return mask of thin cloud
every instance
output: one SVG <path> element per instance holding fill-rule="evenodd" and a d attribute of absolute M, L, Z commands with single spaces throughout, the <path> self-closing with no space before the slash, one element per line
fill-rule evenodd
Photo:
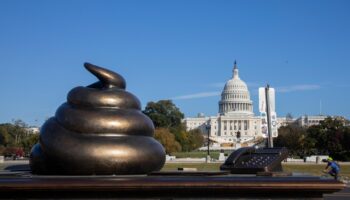
<path fill-rule="evenodd" d="M 207 86 L 218 88 L 223 88 L 225 84 L 225 82 L 215 82 L 217 83 L 212 83 Z"/>
<path fill-rule="evenodd" d="M 277 92 L 284 93 L 301 91 L 316 90 L 320 89 L 321 87 L 320 85 L 312 84 L 305 84 L 303 85 L 294 85 L 290 86 L 278 87 L 276 89 Z M 222 93 L 219 91 L 215 91 L 211 92 L 204 92 L 191 94 L 178 96 L 172 98 L 170 99 L 177 100 L 185 100 L 190 99 L 203 98 L 215 96 L 218 96 Z M 253 89 L 253 91 L 253 95 L 258 92 Z"/>
<path fill-rule="evenodd" d="M 217 91 L 213 92 L 207 92 L 197 93 L 186 95 L 179 96 L 171 98 L 174 100 L 183 100 L 188 99 L 203 98 L 215 96 L 218 96 L 222 93 L 220 92 Z"/>
<path fill-rule="evenodd" d="M 321 86 L 320 85 L 312 84 L 305 84 L 303 85 L 296 85 L 281 87 L 277 87 L 276 90 L 277 92 L 284 93 L 300 91 L 317 90 L 321 88 Z"/>

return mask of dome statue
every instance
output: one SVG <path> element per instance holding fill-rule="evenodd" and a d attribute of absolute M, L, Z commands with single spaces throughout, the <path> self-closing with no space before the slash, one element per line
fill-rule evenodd
<path fill-rule="evenodd" d="M 221 99 L 219 102 L 219 111 L 220 115 L 249 115 L 253 116 L 254 115 L 252 102 L 250 98 L 250 94 L 247 86 L 245 82 L 241 80 L 239 76 L 238 69 L 236 61 L 234 61 L 233 75 L 231 79 L 227 81 L 225 85 L 221 95 Z"/>

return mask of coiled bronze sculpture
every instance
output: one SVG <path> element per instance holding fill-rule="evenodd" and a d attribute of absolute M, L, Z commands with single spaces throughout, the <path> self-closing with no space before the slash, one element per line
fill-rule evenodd
<path fill-rule="evenodd" d="M 118 74 L 109 70 L 88 63 L 84 63 L 85 68 L 97 77 L 99 81 L 86 87 L 76 87 L 70 91 L 67 98 L 67 102 L 62 104 L 57 110 L 55 116 L 46 121 L 41 130 L 39 143 L 35 145 L 32 149 L 30 160 L 30 166 L 33 174 L 63 174 L 67 175 L 112 174 L 145 174 L 150 172 L 159 170 L 163 167 L 165 160 L 165 151 L 161 144 L 153 138 L 154 128 L 152 121 L 140 111 L 141 109 L 140 101 L 132 94 L 125 91 L 126 85 L 124 78 Z"/>

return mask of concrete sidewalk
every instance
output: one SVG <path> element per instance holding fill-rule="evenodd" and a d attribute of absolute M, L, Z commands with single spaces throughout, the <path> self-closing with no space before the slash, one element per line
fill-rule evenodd
<path fill-rule="evenodd" d="M 326 200 L 349 200 L 350 198 L 350 185 L 346 185 L 348 186 L 343 190 L 342 191 L 330 194 L 326 194 L 322 197 Z"/>

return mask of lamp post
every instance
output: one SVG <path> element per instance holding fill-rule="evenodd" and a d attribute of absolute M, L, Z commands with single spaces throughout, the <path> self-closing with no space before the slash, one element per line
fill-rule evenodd
<path fill-rule="evenodd" d="M 238 141 L 240 144 L 241 132 L 240 131 L 236 132 L 237 143 Z"/>
<path fill-rule="evenodd" d="M 207 136 L 207 156 L 206 161 L 209 162 L 210 160 L 210 148 L 209 150 L 210 141 L 209 136 L 210 138 L 210 130 L 211 126 L 209 120 L 206 124 Z"/>
<path fill-rule="evenodd" d="M 239 131 L 237 132 L 236 133 L 237 142 L 235 146 L 236 149 L 241 148 L 241 132 Z"/>

